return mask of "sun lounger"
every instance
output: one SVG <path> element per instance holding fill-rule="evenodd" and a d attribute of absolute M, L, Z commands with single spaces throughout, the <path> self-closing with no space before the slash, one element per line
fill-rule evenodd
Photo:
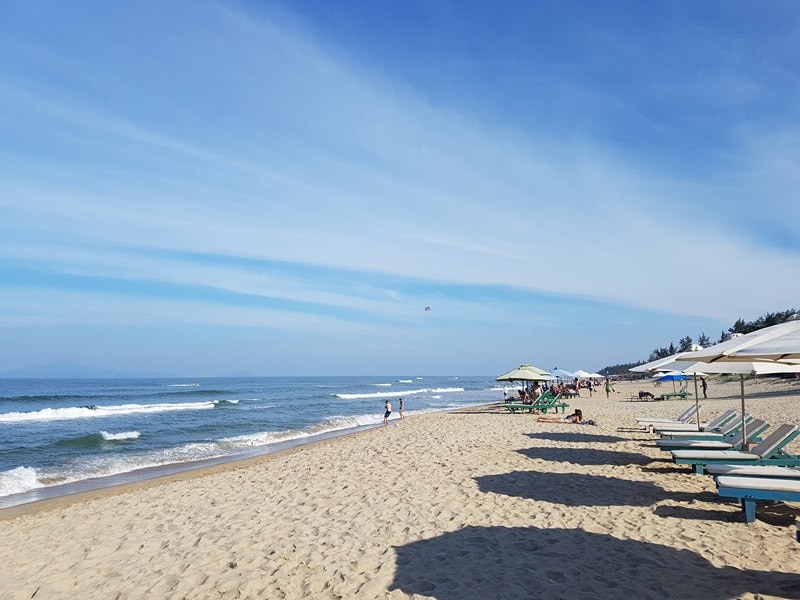
<path fill-rule="evenodd" d="M 699 440 L 710 439 L 721 439 L 724 437 L 730 436 L 736 433 L 741 429 L 742 423 L 741 418 L 737 417 L 727 422 L 724 426 L 715 431 L 705 430 L 707 431 L 694 431 L 690 430 L 676 431 L 659 431 L 661 438 L 665 439 L 669 438 L 677 440 L 684 440 L 695 439 Z M 745 414 L 745 422 L 749 425 L 754 420 L 751 414 Z"/>
<path fill-rule="evenodd" d="M 744 441 L 741 430 L 726 438 L 715 440 L 686 440 L 664 439 L 656 440 L 656 444 L 662 451 L 669 451 L 681 449 L 694 450 L 737 450 L 742 449 Z M 763 421 L 757 420 L 746 428 L 747 438 L 747 442 L 756 442 L 760 441 L 760 435 L 770 427 Z"/>
<path fill-rule="evenodd" d="M 557 413 L 560 408 L 563 414 L 569 406 L 569 404 L 561 401 L 562 394 L 550 395 L 544 395 L 544 394 L 534 402 L 535 408 L 543 413 L 547 413 L 551 409 Z"/>
<path fill-rule="evenodd" d="M 644 418 L 646 417 L 636 418 L 639 425 L 651 432 L 652 432 L 656 426 L 662 429 L 666 429 L 671 425 L 681 425 L 688 423 L 692 420 L 697 418 L 697 414 L 698 406 L 693 405 L 676 419 Z"/>
<path fill-rule="evenodd" d="M 800 479 L 800 468 L 789 467 L 785 466 L 775 466 L 716 464 L 709 464 L 706 468 L 709 474 L 716 476 L 720 475 L 729 476 L 754 477 L 764 477 L 780 479 Z"/>
<path fill-rule="evenodd" d="M 718 496 L 734 499 L 740 502 L 745 514 L 745 522 L 750 523 L 755 522 L 756 501 L 769 501 L 800 502 L 800 480 L 784 479 L 758 477 L 718 476 L 716 479 Z"/>
<path fill-rule="evenodd" d="M 522 412 L 526 411 L 529 412 L 533 412 L 536 408 L 535 404 L 513 403 L 509 403 L 504 405 L 509 412 L 513 414 L 517 412 Z"/>
<path fill-rule="evenodd" d="M 682 414 L 675 418 L 649 417 L 636 417 L 637 422 L 641 423 L 658 422 L 662 423 L 667 422 L 684 422 L 693 416 L 696 410 L 696 406 L 691 406 L 685 410 Z"/>
<path fill-rule="evenodd" d="M 701 431 L 717 431 L 726 424 L 734 420 L 737 413 L 733 410 L 728 410 L 723 413 L 711 421 L 705 424 L 701 423 Z M 663 436 L 663 433 L 681 431 L 692 432 L 690 431 L 698 432 L 696 423 L 681 423 L 683 424 L 659 425 L 655 425 L 652 429 Z"/>
<path fill-rule="evenodd" d="M 703 473 L 705 465 L 714 464 L 774 465 L 779 466 L 800 466 L 800 457 L 786 454 L 782 452 L 783 448 L 796 438 L 800 433 L 797 426 L 785 424 L 777 428 L 774 432 L 755 447 L 748 451 L 723 450 L 719 451 L 707 450 L 675 450 L 671 453 L 676 464 L 687 464 L 692 466 L 696 473 Z"/>
<path fill-rule="evenodd" d="M 662 394 L 661 397 L 662 400 L 667 400 L 673 398 L 678 398 L 685 399 L 688 397 L 692 396 L 692 394 L 684 389 L 680 391 Z"/>

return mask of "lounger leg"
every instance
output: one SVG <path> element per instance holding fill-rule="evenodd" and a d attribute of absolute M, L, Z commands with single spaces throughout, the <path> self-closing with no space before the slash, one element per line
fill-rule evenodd
<path fill-rule="evenodd" d="M 750 523 L 754 522 L 756 518 L 756 505 L 755 500 L 749 499 L 742 499 L 742 507 L 744 511 L 745 515 L 745 522 Z"/>
<path fill-rule="evenodd" d="M 699 463 L 696 463 L 692 466 L 694 467 L 694 472 L 697 474 L 701 474 L 701 476 L 704 472 L 704 465 Z"/>

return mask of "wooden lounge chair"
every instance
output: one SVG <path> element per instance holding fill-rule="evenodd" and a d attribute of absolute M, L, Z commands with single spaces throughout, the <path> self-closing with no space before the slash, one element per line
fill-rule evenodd
<path fill-rule="evenodd" d="M 734 499 L 740 502 L 745 514 L 745 523 L 751 523 L 755 521 L 756 513 L 756 502 L 761 501 L 777 501 L 800 502 L 800 480 L 792 479 L 783 479 L 763 477 L 749 477 L 727 476 L 716 476 L 717 494 L 722 497 Z"/>
<path fill-rule="evenodd" d="M 681 449 L 698 450 L 738 450 L 743 448 L 745 442 L 741 430 L 729 437 L 717 440 L 684 440 L 666 439 L 656 440 L 656 444 L 662 451 L 669 451 Z M 755 420 L 746 428 L 747 440 L 748 443 L 761 441 L 759 436 L 770 427 L 762 420 Z"/>
<path fill-rule="evenodd" d="M 702 431 L 685 430 L 673 431 L 660 431 L 659 433 L 662 439 L 688 440 L 693 439 L 699 440 L 704 439 L 721 439 L 724 437 L 730 436 L 738 432 L 742 426 L 742 420 L 738 416 L 729 421 L 723 426 L 715 431 L 706 430 Z M 748 425 L 754 420 L 751 414 L 745 414 L 745 421 Z"/>
<path fill-rule="evenodd" d="M 719 431 L 723 426 L 732 421 L 737 414 L 735 410 L 727 410 L 711 421 L 707 423 L 701 423 L 701 429 L 698 431 Z M 673 424 L 670 426 L 654 426 L 653 429 L 663 437 L 667 434 L 683 431 L 688 432 L 698 432 L 697 423 L 684 423 L 682 424 Z"/>
<path fill-rule="evenodd" d="M 787 454 L 782 451 L 786 446 L 800 434 L 797 426 L 785 424 L 777 428 L 774 432 L 755 447 L 748 451 L 722 450 L 718 451 L 708 450 L 675 450 L 671 453 L 676 464 L 686 464 L 691 465 L 696 473 L 702 474 L 706 464 L 732 464 L 794 466 L 800 465 L 800 457 Z"/>

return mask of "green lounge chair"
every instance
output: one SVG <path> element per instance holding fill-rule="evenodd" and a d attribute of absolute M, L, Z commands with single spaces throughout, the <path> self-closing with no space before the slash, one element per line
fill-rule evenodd
<path fill-rule="evenodd" d="M 722 450 L 718 451 L 708 450 L 675 450 L 671 453 L 676 464 L 686 464 L 691 465 L 696 473 L 703 474 L 705 465 L 713 464 L 775 465 L 780 466 L 800 466 L 800 457 L 786 454 L 781 451 L 800 434 L 797 426 L 785 424 L 777 428 L 774 432 L 755 447 L 748 451 Z"/>
<path fill-rule="evenodd" d="M 544 395 L 544 394 L 534 402 L 535 408 L 545 414 L 551 409 L 557 413 L 560 408 L 563 414 L 569 406 L 569 404 L 561 401 L 561 394 L 551 395 Z"/>
<path fill-rule="evenodd" d="M 643 417 L 637 417 L 636 419 L 640 426 L 651 432 L 653 431 L 654 427 L 658 427 L 665 429 L 670 425 L 683 424 L 688 423 L 692 420 L 697 418 L 698 412 L 700 406 L 696 405 L 692 405 L 676 419 L 651 418 Z"/>
<path fill-rule="evenodd" d="M 737 417 L 727 422 L 724 426 L 715 431 L 694 431 L 690 430 L 676 431 L 662 431 L 660 434 L 662 439 L 685 440 L 690 440 L 721 439 L 735 434 L 742 428 L 742 420 Z M 745 414 L 745 422 L 749 425 L 754 420 L 751 414 Z"/>
<path fill-rule="evenodd" d="M 800 479 L 800 468 L 781 466 L 743 465 L 724 464 L 720 465 L 714 464 L 708 464 L 705 469 L 713 476 L 723 475 L 728 476 L 757 477 L 765 477 L 779 479 Z"/>
<path fill-rule="evenodd" d="M 756 513 L 756 503 L 760 501 L 777 501 L 800 502 L 800 481 L 793 479 L 783 479 L 759 477 L 718 476 L 716 480 L 718 496 L 734 499 L 740 502 L 745 514 L 745 523 L 751 523 L 755 521 Z"/>
<path fill-rule="evenodd" d="M 532 412 L 537 409 L 535 404 L 509 403 L 503 405 L 510 413 L 514 414 L 517 412 L 522 412 L 526 411 L 528 412 Z"/>
<path fill-rule="evenodd" d="M 656 440 L 657 446 L 664 451 L 669 451 L 682 449 L 693 450 L 738 450 L 743 447 L 744 441 L 741 430 L 727 438 L 716 440 L 682 440 L 666 439 Z M 770 427 L 762 420 L 755 420 L 746 428 L 747 442 L 761 442 L 760 435 Z"/>
<path fill-rule="evenodd" d="M 727 410 L 711 421 L 707 423 L 701 423 L 701 430 L 697 429 L 697 423 L 672 424 L 668 426 L 656 425 L 653 429 L 662 436 L 667 433 L 672 433 L 682 431 L 686 432 L 711 431 L 717 431 L 726 424 L 734 420 L 737 414 L 735 410 Z"/>

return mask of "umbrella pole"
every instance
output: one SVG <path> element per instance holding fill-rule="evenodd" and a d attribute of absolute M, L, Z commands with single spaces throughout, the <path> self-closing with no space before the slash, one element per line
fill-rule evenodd
<path fill-rule="evenodd" d="M 701 429 L 700 408 L 699 403 L 698 389 L 697 382 L 697 375 L 698 374 L 694 373 L 694 384 L 696 404 L 696 410 L 697 430 L 700 431 Z"/>
<path fill-rule="evenodd" d="M 742 450 L 747 451 L 747 436 L 746 429 L 745 406 L 744 376 L 744 374 L 740 374 L 741 407 L 742 413 L 742 434 L 743 446 Z"/>

